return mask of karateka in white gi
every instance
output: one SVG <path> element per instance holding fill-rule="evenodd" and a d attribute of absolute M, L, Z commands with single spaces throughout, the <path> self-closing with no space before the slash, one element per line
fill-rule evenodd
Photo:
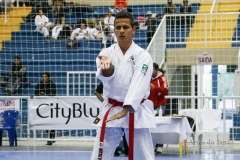
<path fill-rule="evenodd" d="M 153 105 L 151 101 L 147 99 L 150 91 L 149 84 L 151 79 L 153 68 L 153 63 L 150 54 L 133 42 L 133 36 L 135 32 L 134 21 L 131 15 L 125 11 L 121 11 L 116 15 L 115 20 L 114 29 L 118 42 L 118 43 L 112 45 L 108 48 L 102 50 L 96 60 L 98 66 L 96 76 L 106 84 L 107 96 L 119 102 L 123 102 L 123 106 L 117 106 L 112 109 L 109 114 L 105 134 L 105 139 L 103 145 L 103 149 L 102 160 L 112 160 L 115 149 L 118 145 L 123 134 L 125 131 L 127 142 L 129 139 L 129 112 L 134 112 L 135 116 L 134 123 L 135 123 L 134 146 L 134 160 L 155 160 L 154 151 L 150 129 L 151 128 L 155 128 L 153 109 Z M 112 105 L 108 103 L 103 106 L 99 117 L 101 120 L 97 125 L 101 127 L 98 130 L 97 136 L 91 158 L 91 160 L 98 160 L 99 138 L 101 130 L 102 119 L 106 112 Z"/>
<path fill-rule="evenodd" d="M 40 10 L 38 10 L 38 14 L 35 18 L 36 31 L 42 34 L 44 34 L 44 38 L 47 39 L 49 38 L 49 32 L 51 26 L 52 28 L 53 24 L 50 22 L 49 21 L 48 16 L 47 18 L 44 14 L 43 16 L 43 12 L 40 8 Z"/>
<path fill-rule="evenodd" d="M 113 16 L 112 15 L 114 11 L 111 8 L 104 19 L 104 22 L 103 35 L 104 33 L 102 41 L 103 47 L 104 48 L 106 48 L 107 41 L 114 42 L 114 43 L 117 42 L 116 35 L 115 37 L 114 30 L 114 25 L 115 17 Z"/>
<path fill-rule="evenodd" d="M 85 24 L 80 24 L 80 27 L 73 30 L 73 32 L 71 34 L 70 39 L 72 40 L 76 39 L 79 40 L 88 38 Z"/>
<path fill-rule="evenodd" d="M 110 31 L 113 32 L 114 32 L 114 23 L 115 17 L 113 16 L 112 15 L 114 11 L 113 10 L 109 10 L 109 11 L 104 19 L 104 25 L 109 25 Z"/>

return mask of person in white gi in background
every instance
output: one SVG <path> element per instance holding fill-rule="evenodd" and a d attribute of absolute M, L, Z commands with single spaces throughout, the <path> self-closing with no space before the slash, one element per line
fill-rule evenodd
<path fill-rule="evenodd" d="M 72 40 L 76 39 L 79 40 L 88 38 L 85 24 L 81 23 L 83 24 L 80 24 L 80 27 L 75 29 L 71 34 L 70 39 Z"/>
<path fill-rule="evenodd" d="M 99 31 L 97 29 L 97 24 L 95 27 L 93 23 L 89 23 L 89 24 L 86 29 L 87 34 L 88 38 L 88 39 L 93 40 L 97 39 L 97 37 L 99 33 Z"/>
<path fill-rule="evenodd" d="M 109 25 L 110 31 L 113 32 L 114 32 L 114 23 L 115 17 L 113 16 L 112 15 L 114 11 L 111 9 L 110 9 L 108 13 L 107 14 L 107 15 L 104 19 L 104 25 Z"/>
<path fill-rule="evenodd" d="M 43 11 L 40 9 L 38 10 L 38 14 L 35 18 L 35 24 L 37 28 L 36 29 L 37 32 L 44 34 L 44 38 L 47 39 L 49 39 L 49 31 L 50 29 L 53 25 L 45 15 L 43 15 Z"/>
<path fill-rule="evenodd" d="M 59 25 L 55 26 L 52 30 L 52 35 L 51 39 L 53 40 L 57 40 L 60 33 L 63 29 L 63 25 Z"/>
<path fill-rule="evenodd" d="M 106 89 L 108 92 L 108 97 L 119 102 L 123 102 L 123 106 L 117 106 L 112 109 L 109 114 L 105 134 L 105 138 L 103 146 L 103 151 L 102 160 L 112 160 L 115 149 L 118 145 L 124 131 L 126 136 L 127 141 L 129 141 L 129 112 L 134 112 L 135 116 L 134 123 L 135 123 L 134 136 L 134 160 L 155 160 L 154 152 L 150 128 L 155 128 L 155 125 L 153 111 L 153 103 L 149 100 L 147 100 L 150 90 L 149 84 L 150 82 L 153 70 L 152 59 L 149 53 L 133 42 L 133 36 L 135 32 L 134 21 L 131 15 L 125 11 L 120 11 L 115 18 L 114 29 L 118 42 L 118 43 L 112 45 L 108 48 L 102 50 L 96 60 L 98 66 L 96 75 L 100 80 L 109 85 Z M 90 160 L 98 160 L 99 138 L 101 130 L 102 119 L 107 110 L 111 107 L 111 104 L 105 104 L 103 107 L 99 117 L 101 119 L 98 124 L 99 127 L 92 155 Z M 143 98 L 145 102 L 142 102 Z"/>

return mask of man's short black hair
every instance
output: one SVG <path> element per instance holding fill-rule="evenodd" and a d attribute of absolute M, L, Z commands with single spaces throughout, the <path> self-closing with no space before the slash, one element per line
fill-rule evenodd
<path fill-rule="evenodd" d="M 159 71 L 162 72 L 163 76 L 165 72 L 163 69 L 159 68 L 159 66 L 157 63 L 153 63 L 153 67 L 154 69 Z"/>
<path fill-rule="evenodd" d="M 47 75 L 48 78 L 50 78 L 50 73 L 48 72 L 43 72 L 42 75 Z"/>
<path fill-rule="evenodd" d="M 15 56 L 14 59 L 19 59 L 20 60 L 21 59 L 20 56 Z"/>
<path fill-rule="evenodd" d="M 131 23 L 131 26 L 134 27 L 134 20 L 131 14 L 125 10 L 123 10 L 121 11 L 115 15 L 115 20 L 116 22 L 116 19 L 120 19 L 123 18 L 121 19 L 125 18 L 129 19 Z M 114 23 L 115 25 L 115 21 Z"/>
<path fill-rule="evenodd" d="M 155 70 L 159 70 L 159 65 L 157 63 L 153 63 L 153 67 Z"/>

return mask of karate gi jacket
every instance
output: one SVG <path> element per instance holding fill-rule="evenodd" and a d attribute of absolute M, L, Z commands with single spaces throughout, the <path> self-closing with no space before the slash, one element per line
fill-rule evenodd
<path fill-rule="evenodd" d="M 124 56 L 118 44 L 112 44 L 109 48 L 103 49 L 100 53 L 100 55 L 106 55 L 111 58 L 114 68 L 114 72 L 112 76 L 108 77 L 103 77 L 101 67 L 97 68 L 96 76 L 104 83 L 104 88 L 107 92 L 106 97 L 122 102 L 126 105 L 131 105 L 135 111 L 135 128 L 155 128 L 154 116 L 153 111 L 153 102 L 147 99 L 149 95 L 150 91 L 150 82 L 153 70 L 153 63 L 152 59 L 150 55 L 147 51 L 143 49 L 133 42 L 130 47 Z M 107 123 L 107 127 L 115 127 L 128 128 L 129 124 L 129 114 L 125 117 L 117 120 L 111 121 Z M 102 110 L 99 116 L 101 120 L 97 125 L 101 126 L 103 117 L 105 113 L 112 105 L 107 103 L 103 105 Z M 114 107 L 109 114 L 109 118 L 122 110 L 121 106 L 117 107 Z M 96 62 L 98 66 L 99 58 L 96 58 Z M 140 102 L 145 99 L 143 103 Z"/>

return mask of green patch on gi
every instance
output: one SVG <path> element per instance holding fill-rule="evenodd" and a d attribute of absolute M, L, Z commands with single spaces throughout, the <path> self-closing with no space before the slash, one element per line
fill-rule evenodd
<path fill-rule="evenodd" d="M 144 64 L 143 65 L 141 71 L 142 73 L 146 74 L 146 73 L 148 69 L 148 65 Z"/>

